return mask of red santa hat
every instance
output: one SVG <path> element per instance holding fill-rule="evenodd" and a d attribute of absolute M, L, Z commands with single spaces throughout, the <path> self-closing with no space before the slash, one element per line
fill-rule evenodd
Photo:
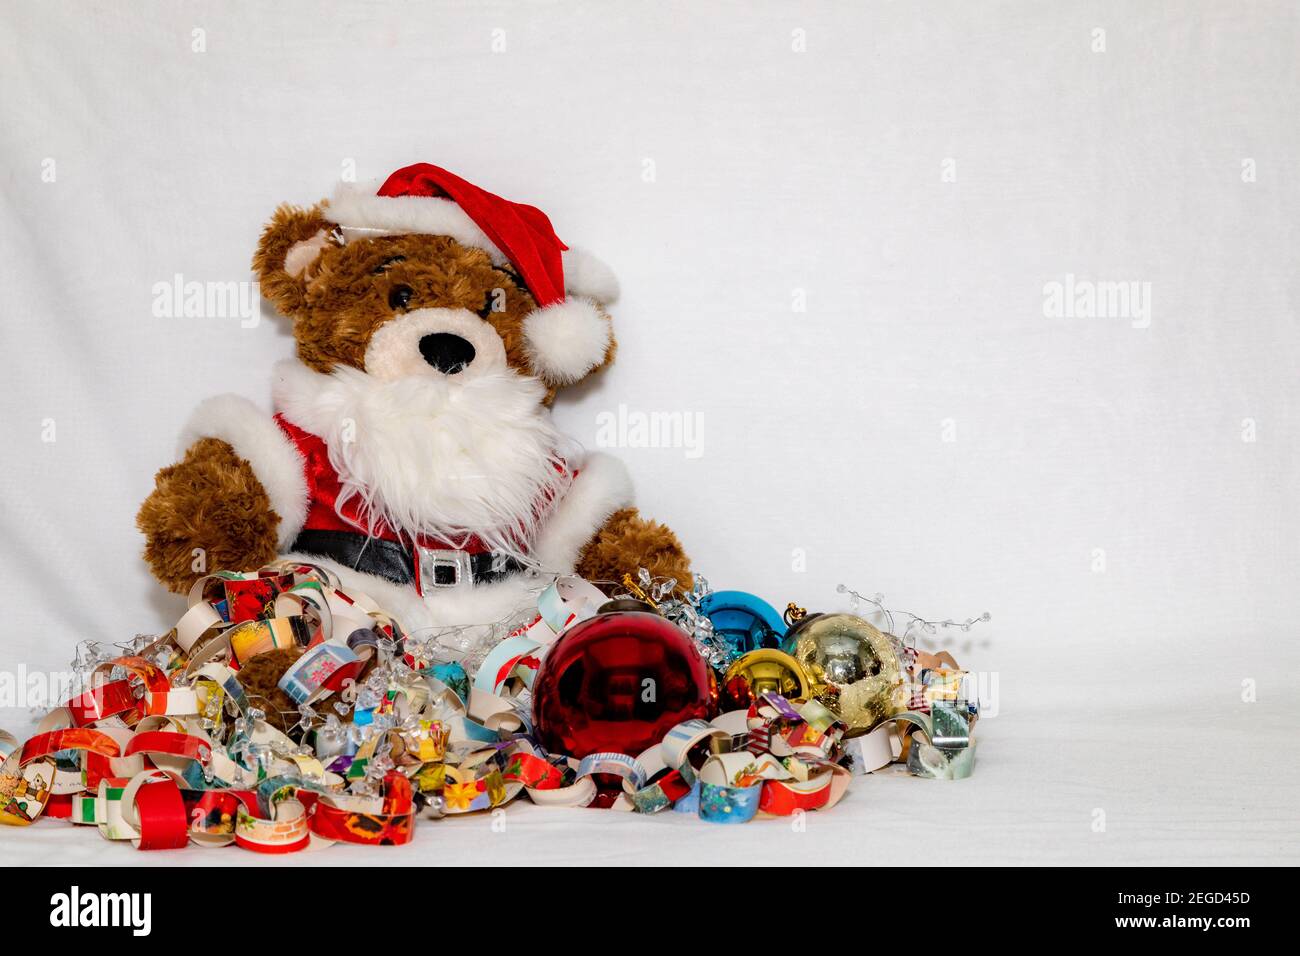
<path fill-rule="evenodd" d="M 508 264 L 520 276 L 539 307 L 524 320 L 524 336 L 533 370 L 549 384 L 562 385 L 577 381 L 603 360 L 610 341 L 609 321 L 594 303 L 609 304 L 618 299 L 618 281 L 607 265 L 582 250 L 568 248 L 556 235 L 547 216 L 536 207 L 503 199 L 439 167 L 422 162 L 396 171 L 377 189 L 342 183 L 324 213 L 342 229 L 345 239 L 398 234 L 446 235 L 465 245 L 485 250 L 498 265 Z"/>

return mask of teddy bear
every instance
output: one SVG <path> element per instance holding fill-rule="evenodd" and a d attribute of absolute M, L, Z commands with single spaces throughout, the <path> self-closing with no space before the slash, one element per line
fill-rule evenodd
<path fill-rule="evenodd" d="M 376 189 L 347 182 L 311 208 L 280 205 L 261 235 L 252 264 L 263 294 L 292 325 L 297 357 L 276 365 L 271 416 L 246 398 L 227 394 L 202 401 L 182 432 L 179 462 L 162 469 L 137 518 L 150 571 L 169 589 L 182 593 L 204 573 L 253 570 L 279 557 L 327 567 L 348 587 L 367 594 L 408 628 L 496 622 L 531 603 L 539 574 L 576 574 L 594 582 L 616 582 L 643 567 L 653 575 L 690 582 L 690 563 L 674 532 L 637 512 L 627 468 L 606 453 L 586 453 L 553 425 L 550 407 L 557 392 L 610 365 L 617 349 L 607 308 L 618 299 L 618 284 L 610 269 L 592 255 L 562 244 L 542 210 L 492 194 L 437 166 L 421 163 L 397 170 Z"/>

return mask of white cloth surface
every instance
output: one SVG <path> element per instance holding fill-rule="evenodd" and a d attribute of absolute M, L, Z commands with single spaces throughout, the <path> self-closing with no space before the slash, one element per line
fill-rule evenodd
<path fill-rule="evenodd" d="M 446 867 L 532 862 L 566 865 L 735 865 L 739 860 L 798 865 L 844 863 L 891 867 L 927 865 L 1079 865 L 1300 864 L 1300 842 L 1295 833 L 1293 797 L 1300 778 L 1285 759 L 1263 772 L 1269 759 L 1250 720 L 1195 718 L 1178 708 L 1119 715 L 1078 710 L 1048 724 L 1029 711 L 985 722 L 974 775 L 963 781 L 929 781 L 911 777 L 899 768 L 854 779 L 846 798 L 832 811 L 806 814 L 801 831 L 788 819 L 757 820 L 737 827 L 708 824 L 688 814 L 662 813 L 652 817 L 585 809 L 549 809 L 518 800 L 497 816 L 481 814 L 439 821 L 418 820 L 413 844 L 405 848 L 330 846 L 282 858 L 262 857 L 235 848 L 140 852 L 127 843 L 109 843 L 91 829 L 48 820 L 22 830 L 0 827 L 0 858 L 74 865 L 431 865 Z"/>
<path fill-rule="evenodd" d="M 1298 862 L 1292 709 L 1300 553 L 1297 285 L 1300 12 L 1293 4 L 1192 2 L 760 4 L 23 3 L 0 1 L 0 288 L 0 673 L 64 671 L 78 640 L 113 642 L 169 627 L 183 608 L 148 577 L 132 520 L 156 469 L 173 461 L 178 429 L 200 398 L 230 390 L 267 404 L 271 364 L 292 353 L 287 326 L 268 310 L 176 318 L 157 308 L 159 282 L 244 282 L 257 232 L 279 201 L 315 202 L 352 170 L 361 181 L 425 160 L 549 212 L 562 239 L 594 250 L 622 275 L 617 365 L 556 405 L 559 424 L 589 446 L 601 443 L 601 414 L 679 413 L 700 426 L 690 440 L 643 448 L 615 429 L 614 452 L 630 464 L 642 509 L 672 525 L 712 584 L 815 607 L 840 606 L 839 581 L 934 617 L 994 614 L 952 649 L 962 665 L 999 675 L 999 714 L 980 722 L 981 758 L 971 781 L 859 778 L 842 806 L 793 834 L 784 822 L 721 829 L 686 820 L 509 808 L 500 858 L 631 863 L 723 862 L 1022 863 Z M 497 854 L 488 818 L 422 824 L 412 850 L 342 849 L 281 862 L 232 851 L 141 854 L 55 822 L 0 834 L 3 859 L 74 863 L 458 863 Z M 1150 316 L 1049 318 L 1044 286 L 1068 279 L 1150 283 Z M 21 736 L 32 719 L 24 701 L 0 709 L 0 725 Z"/>

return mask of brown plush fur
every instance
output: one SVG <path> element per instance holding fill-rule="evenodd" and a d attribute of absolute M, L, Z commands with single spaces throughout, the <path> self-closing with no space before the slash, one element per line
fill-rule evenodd
<path fill-rule="evenodd" d="M 272 510 L 269 498 L 249 465 L 224 441 L 207 437 L 192 444 L 181 462 L 158 471 L 154 490 L 142 505 L 136 523 L 146 538 L 145 558 L 153 574 L 172 591 L 183 593 L 201 576 L 219 570 L 253 570 L 276 558 L 277 530 L 281 518 Z M 196 571 L 196 547 L 205 551 Z"/>
<path fill-rule="evenodd" d="M 501 336 L 509 366 L 531 374 L 524 344 L 523 321 L 538 305 L 513 271 L 494 265 L 486 251 L 463 245 L 450 237 L 423 235 L 381 236 L 341 244 L 320 208 L 304 210 L 281 206 L 264 232 L 253 261 L 263 293 L 286 315 L 293 319 L 299 358 L 320 373 L 342 364 L 364 370 L 365 351 L 375 331 L 397 315 L 420 308 L 463 308 L 481 315 Z M 294 243 L 314 237 L 323 230 L 332 237 L 299 277 L 284 272 L 284 259 Z M 405 308 L 390 306 L 390 292 L 399 285 L 412 290 Z M 616 345 L 612 339 L 601 366 L 613 360 Z M 554 397 L 554 383 L 548 383 L 548 402 Z"/>
<path fill-rule="evenodd" d="M 253 268 L 259 277 L 260 292 L 274 303 L 282 314 L 294 320 L 305 308 L 305 284 L 302 276 L 294 277 L 284 271 L 285 256 L 294 244 L 311 238 L 320 232 L 332 233 L 336 226 L 324 219 L 318 207 L 306 210 L 285 204 L 278 207 L 263 232 L 253 259 Z"/>
<path fill-rule="evenodd" d="M 641 516 L 636 508 L 625 508 L 613 513 L 579 555 L 576 573 L 589 581 L 620 583 L 625 572 L 635 575 L 643 566 L 654 577 L 672 577 L 684 589 L 690 589 L 692 581 L 689 561 L 675 533 L 663 525 Z"/>
<path fill-rule="evenodd" d="M 238 678 L 251 706 L 263 711 L 268 723 L 286 734 L 299 720 L 300 714 L 298 705 L 277 683 L 303 653 L 303 648 L 292 647 L 267 651 L 250 658 L 239 671 Z M 353 682 L 357 685 L 363 685 L 379 664 L 379 656 L 371 656 Z M 336 694 L 328 698 L 326 703 L 317 706 L 337 714 L 334 706 L 346 699 Z"/>
<path fill-rule="evenodd" d="M 281 677 L 302 654 L 302 649 L 294 647 L 267 651 L 250 658 L 239 671 L 238 679 L 246 694 L 250 706 L 264 712 L 267 723 L 284 733 L 299 721 L 298 705 L 286 692 L 277 686 Z"/>

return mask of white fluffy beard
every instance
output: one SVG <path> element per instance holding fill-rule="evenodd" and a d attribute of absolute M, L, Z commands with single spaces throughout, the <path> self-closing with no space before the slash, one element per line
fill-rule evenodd
<path fill-rule="evenodd" d="M 353 368 L 341 367 L 324 376 L 296 363 L 285 363 L 276 397 L 279 410 L 296 424 L 323 439 L 343 487 L 336 508 L 357 499 L 371 535 L 382 527 L 414 537 L 430 535 L 459 548 L 476 536 L 489 548 L 533 566 L 528 554 L 543 516 L 572 482 L 563 454 L 566 441 L 554 427 L 542 402 L 545 386 L 508 368 L 481 372 L 472 377 L 417 375 L 384 382 Z"/>

